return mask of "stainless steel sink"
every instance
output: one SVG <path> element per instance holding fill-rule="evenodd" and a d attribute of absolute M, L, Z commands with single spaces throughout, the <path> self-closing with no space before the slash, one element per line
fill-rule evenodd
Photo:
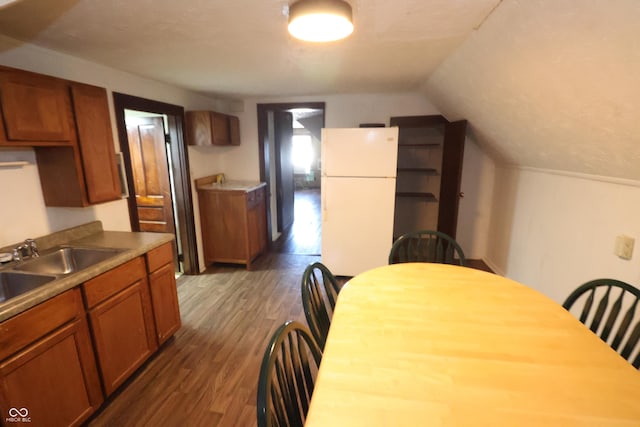
<path fill-rule="evenodd" d="M 41 274 L 47 274 L 59 276 L 74 273 L 92 266 L 113 256 L 123 251 L 122 249 L 100 248 L 64 247 L 56 250 L 25 261 L 12 267 L 13 270 L 23 271 Z"/>
<path fill-rule="evenodd" d="M 56 276 L 7 271 L 0 271 L 0 302 L 1 302 L 27 292 L 52 281 L 56 279 Z"/>

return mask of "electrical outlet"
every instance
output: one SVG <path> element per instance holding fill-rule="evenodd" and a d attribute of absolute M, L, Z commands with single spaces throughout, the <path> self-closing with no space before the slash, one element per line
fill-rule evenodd
<path fill-rule="evenodd" d="M 617 256 L 621 258 L 629 261 L 632 257 L 635 239 L 631 237 L 624 235 L 620 235 L 616 237 L 614 252 Z"/>

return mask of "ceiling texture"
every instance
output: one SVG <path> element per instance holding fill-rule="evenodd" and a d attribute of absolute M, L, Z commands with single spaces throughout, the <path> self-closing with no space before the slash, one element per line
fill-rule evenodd
<path fill-rule="evenodd" d="M 325 44 L 304 43 L 291 38 L 286 31 L 287 19 L 283 12 L 290 0 L 20 0 L 0 7 L 0 34 L 215 97 L 234 99 L 281 96 L 395 92 L 422 92 L 449 120 L 468 119 L 471 137 L 492 157 L 507 164 L 621 178 L 640 181 L 640 0 L 348 0 L 353 8 L 355 31 L 347 40 Z"/>
<path fill-rule="evenodd" d="M 347 40 L 326 44 L 305 43 L 294 39 L 287 33 L 287 17 L 283 12 L 290 0 L 21 0 L 0 10 L 0 32 L 13 38 L 196 91 L 231 98 L 342 93 L 403 91 L 414 90 L 426 81 L 429 75 L 486 17 L 500 0 L 348 0 L 353 8 L 355 31 Z"/>

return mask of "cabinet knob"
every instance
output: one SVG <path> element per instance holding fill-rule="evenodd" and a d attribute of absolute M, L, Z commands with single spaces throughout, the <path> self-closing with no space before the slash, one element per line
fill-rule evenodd
<path fill-rule="evenodd" d="M 459 195 L 460 198 L 464 198 L 464 192 L 460 192 Z"/>

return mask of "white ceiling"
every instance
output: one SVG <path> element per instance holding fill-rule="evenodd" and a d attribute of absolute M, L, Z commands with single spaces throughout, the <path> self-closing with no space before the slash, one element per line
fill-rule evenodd
<path fill-rule="evenodd" d="M 251 96 L 298 95 L 341 93 L 406 91 L 415 90 L 424 84 L 430 74 L 487 16 L 501 0 L 348 0 L 353 7 L 355 30 L 351 37 L 343 41 L 327 44 L 304 43 L 293 39 L 286 31 L 287 19 L 282 10 L 291 0 L 21 0 L 0 10 L 0 32 L 11 37 L 133 73 L 193 90 L 223 97 L 240 98 Z"/>

